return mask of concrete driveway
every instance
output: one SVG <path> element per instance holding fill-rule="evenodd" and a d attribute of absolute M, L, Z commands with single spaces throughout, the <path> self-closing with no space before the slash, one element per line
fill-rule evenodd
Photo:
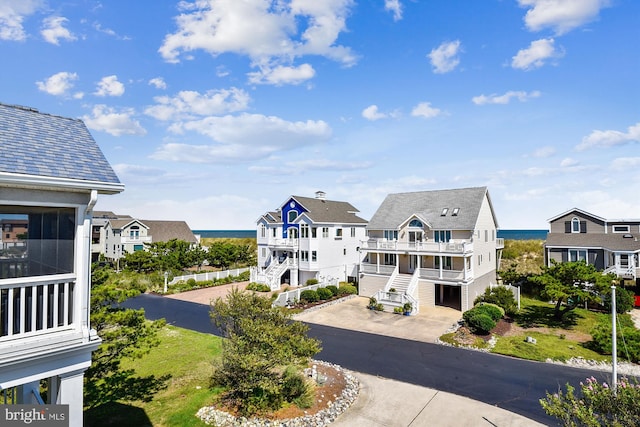
<path fill-rule="evenodd" d="M 313 310 L 309 310 L 294 316 L 295 320 L 338 328 L 347 329 L 400 338 L 432 343 L 461 319 L 461 312 L 447 307 L 439 307 L 421 308 L 419 315 L 407 316 L 386 312 L 381 312 L 367 309 L 369 298 L 361 297 L 356 297 L 343 302 Z"/>

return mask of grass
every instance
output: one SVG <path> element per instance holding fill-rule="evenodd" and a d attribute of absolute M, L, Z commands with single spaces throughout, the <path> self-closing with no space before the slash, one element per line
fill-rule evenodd
<path fill-rule="evenodd" d="M 605 314 L 578 308 L 568 313 L 560 321 L 554 317 L 554 305 L 544 302 L 528 298 L 521 298 L 521 310 L 514 316 L 514 320 L 517 325 L 525 329 L 523 333 L 518 335 L 499 338 L 492 352 L 531 360 L 543 361 L 548 358 L 561 361 L 567 360 L 573 357 L 580 357 L 590 360 L 604 361 L 610 358 L 589 349 L 586 344 L 589 340 L 591 331 Z M 536 339 L 536 344 L 526 342 L 527 335 Z"/>
<path fill-rule="evenodd" d="M 131 402 L 118 402 L 103 408 L 87 411 L 85 415 L 85 425 L 99 427 L 105 426 L 134 427 L 152 426 L 157 427 L 182 426 L 186 427 L 207 425 L 195 417 L 196 412 L 212 400 L 216 392 L 209 389 L 209 381 L 212 371 L 212 362 L 221 352 L 221 338 L 212 335 L 199 333 L 168 325 L 159 332 L 160 345 L 152 349 L 150 353 L 139 359 L 123 362 L 123 369 L 135 368 L 139 376 L 155 375 L 159 377 L 167 374 L 171 376 L 166 389 L 157 393 L 150 402 L 135 401 Z"/>

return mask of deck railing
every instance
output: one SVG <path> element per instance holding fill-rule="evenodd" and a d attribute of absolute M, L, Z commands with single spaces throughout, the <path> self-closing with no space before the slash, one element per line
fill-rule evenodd
<path fill-rule="evenodd" d="M 75 275 L 67 274 L 54 277 L 46 276 L 2 280 L 0 287 L 0 343 L 17 339 L 35 336 L 72 328 L 74 323 L 74 307 Z"/>
<path fill-rule="evenodd" d="M 362 243 L 361 249 L 366 250 L 379 250 L 411 252 L 441 253 L 460 254 L 468 253 L 473 251 L 473 243 L 468 240 L 452 240 L 448 242 L 407 242 L 382 239 L 370 239 Z"/>

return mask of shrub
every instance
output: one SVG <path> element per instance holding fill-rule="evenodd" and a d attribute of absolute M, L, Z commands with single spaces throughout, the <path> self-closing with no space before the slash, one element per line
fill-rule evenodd
<path fill-rule="evenodd" d="M 193 278 L 189 278 L 187 281 L 187 285 L 192 288 L 194 288 L 196 285 L 196 280 Z"/>
<path fill-rule="evenodd" d="M 412 304 L 409 302 L 408 302 L 403 305 L 403 311 L 406 312 L 411 312 L 412 310 Z"/>
<path fill-rule="evenodd" d="M 318 279 L 312 278 L 313 279 L 308 279 L 306 282 L 306 286 L 309 286 L 314 285 L 319 283 Z"/>
<path fill-rule="evenodd" d="M 308 302 L 315 302 L 319 300 L 318 293 L 314 290 L 305 290 L 300 293 L 300 300 Z"/>
<path fill-rule="evenodd" d="M 381 303 L 377 303 L 374 308 L 374 310 L 379 311 L 384 311 L 384 305 Z"/>
<path fill-rule="evenodd" d="M 616 291 L 616 312 L 620 314 L 629 312 L 633 309 L 635 304 L 633 292 L 617 286 Z M 611 313 L 611 292 L 603 296 L 603 300 L 604 308 L 607 312 Z"/>
<path fill-rule="evenodd" d="M 269 286 L 265 284 L 253 282 L 251 284 L 250 282 L 246 288 L 248 290 L 260 292 L 268 292 L 271 290 Z"/>
<path fill-rule="evenodd" d="M 503 317 L 505 312 L 503 308 L 495 304 L 487 303 L 480 303 L 479 305 L 475 306 L 473 310 L 475 310 L 480 313 L 487 314 L 495 323 Z"/>
<path fill-rule="evenodd" d="M 352 295 L 357 294 L 357 289 L 355 286 L 349 285 L 343 285 L 338 288 L 338 295 L 341 296 Z"/>
<path fill-rule="evenodd" d="M 617 339 L 618 343 L 623 343 L 626 345 L 618 345 L 617 348 L 618 357 L 628 360 L 633 363 L 640 362 L 640 330 L 636 329 L 629 315 L 618 315 Z M 603 320 L 591 331 L 592 341 L 589 343 L 592 349 L 602 354 L 612 354 L 612 333 L 611 316 L 603 316 Z"/>
<path fill-rule="evenodd" d="M 377 304 L 377 299 L 374 297 L 370 297 L 369 300 L 368 308 L 372 309 L 376 309 L 375 308 Z"/>
<path fill-rule="evenodd" d="M 403 308 L 401 307 L 394 307 L 394 308 L 393 312 L 397 314 L 402 314 L 403 312 Z"/>
<path fill-rule="evenodd" d="M 325 300 L 330 299 L 333 297 L 333 293 L 329 290 L 325 288 L 318 288 L 316 292 L 320 300 Z"/>
<path fill-rule="evenodd" d="M 477 297 L 473 304 L 477 304 L 482 302 L 495 304 L 503 309 L 508 314 L 514 314 L 517 310 L 517 304 L 513 292 L 505 286 L 498 286 L 493 288 L 487 288 L 483 294 Z"/>
<path fill-rule="evenodd" d="M 338 287 L 337 287 L 333 285 L 328 285 L 330 286 L 326 286 L 325 290 L 326 289 L 330 290 L 334 296 L 338 295 Z"/>
<path fill-rule="evenodd" d="M 468 326 L 474 333 L 483 335 L 488 333 L 496 326 L 496 322 L 488 315 L 483 313 L 476 312 L 469 316 L 466 320 Z"/>
<path fill-rule="evenodd" d="M 313 388 L 302 374 L 296 369 L 290 366 L 284 371 L 282 378 L 282 395 L 285 401 L 294 403 L 301 408 L 308 408 L 313 405 L 315 396 Z"/>

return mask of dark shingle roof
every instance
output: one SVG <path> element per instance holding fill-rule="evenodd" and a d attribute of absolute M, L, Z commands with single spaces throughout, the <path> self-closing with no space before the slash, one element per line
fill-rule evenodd
<path fill-rule="evenodd" d="M 605 248 L 611 250 L 636 251 L 640 250 L 639 234 L 629 233 L 625 233 L 621 234 L 617 233 L 559 233 L 548 233 L 545 244 L 546 247 L 563 247 L 578 248 L 582 247 L 589 248 Z M 624 235 L 633 236 L 625 239 Z"/>
<path fill-rule="evenodd" d="M 121 183 L 83 122 L 80 120 L 40 113 L 36 110 L 22 107 L 0 104 L 0 172 L 87 181 L 114 184 Z"/>
<path fill-rule="evenodd" d="M 373 230 L 398 229 L 402 223 L 414 215 L 428 222 L 432 229 L 469 230 L 474 230 L 487 189 L 486 187 L 440 190 L 389 194 L 382 203 L 369 222 L 368 229 Z M 441 215 L 444 208 L 448 208 L 447 215 Z M 459 208 L 458 215 L 452 215 L 455 208 Z"/>
<path fill-rule="evenodd" d="M 297 202 L 307 210 L 306 215 L 315 223 L 329 223 L 352 224 L 365 224 L 368 222 L 355 214 L 359 212 L 354 206 L 347 202 L 334 201 L 323 199 L 298 196 L 292 196 Z"/>

